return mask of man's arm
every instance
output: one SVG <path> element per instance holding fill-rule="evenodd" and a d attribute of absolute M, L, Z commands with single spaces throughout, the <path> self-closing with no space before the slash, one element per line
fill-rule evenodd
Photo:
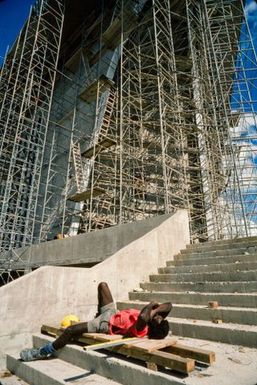
<path fill-rule="evenodd" d="M 172 304 L 170 302 L 166 302 L 168 303 L 164 303 L 157 306 L 159 307 L 154 307 L 151 312 L 151 320 L 156 314 L 160 315 L 164 318 L 166 318 L 171 310 L 172 308 Z"/>
<path fill-rule="evenodd" d="M 159 307 L 160 305 L 156 302 L 152 301 L 142 309 L 138 317 L 137 321 L 135 325 L 136 329 L 139 331 L 143 330 L 148 323 L 152 318 L 152 313 L 154 310 L 154 309 Z"/>

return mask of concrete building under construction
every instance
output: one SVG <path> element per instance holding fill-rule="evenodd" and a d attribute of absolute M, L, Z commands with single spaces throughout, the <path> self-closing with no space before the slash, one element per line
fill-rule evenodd
<path fill-rule="evenodd" d="M 245 12 L 245 2 L 241 0 L 93 0 L 83 2 L 78 0 L 41 0 L 35 4 L 15 43 L 6 56 L 0 75 L 0 241 L 2 271 L 15 270 L 15 260 L 8 260 L 8 251 L 53 239 L 58 235 L 70 236 L 172 212 L 183 207 L 189 213 L 191 242 L 257 235 L 257 213 L 256 90 L 257 57 Z"/>

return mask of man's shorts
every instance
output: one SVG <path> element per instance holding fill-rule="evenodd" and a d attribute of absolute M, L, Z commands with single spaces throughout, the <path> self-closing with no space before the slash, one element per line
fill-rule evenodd
<path fill-rule="evenodd" d="M 109 323 L 111 316 L 117 313 L 117 311 L 116 306 L 114 302 L 112 302 L 100 308 L 100 315 L 94 319 L 90 321 L 88 321 L 88 332 L 91 333 L 95 332 L 102 333 L 108 333 L 109 331 Z"/>

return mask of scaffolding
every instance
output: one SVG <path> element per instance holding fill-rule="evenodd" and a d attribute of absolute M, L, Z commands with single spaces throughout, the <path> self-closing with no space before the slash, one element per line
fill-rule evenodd
<path fill-rule="evenodd" d="M 256 235 L 257 229 L 256 94 L 257 58 L 245 11 L 245 3 L 241 0 L 119 0 L 109 3 L 101 2 L 84 20 L 69 38 L 69 45 L 64 42 L 59 56 L 64 11 L 63 6 L 58 0 L 43 0 L 34 7 L 26 24 L 9 54 L 1 71 L 0 87 L 1 107 L 1 192 L 1 250 L 8 250 L 52 239 L 58 234 L 70 235 L 97 230 L 123 223 L 139 220 L 185 208 L 189 212 L 191 242 Z"/>
<path fill-rule="evenodd" d="M 170 6 L 169 1 L 155 1 L 150 8 L 142 3 L 140 8 L 137 1 L 119 2 L 117 4 L 116 18 L 111 22 L 116 24 L 115 30 L 111 25 L 103 34 L 106 40 L 113 42 L 112 33 L 117 33 L 118 26 L 120 39 L 115 41 L 120 47 L 120 57 L 116 72 L 116 101 L 114 106 L 115 95 L 114 86 L 109 90 L 106 100 L 106 109 L 101 116 L 102 122 L 98 124 L 99 130 L 95 132 L 92 149 L 87 152 L 86 156 L 90 155 L 92 163 L 89 185 L 88 202 L 84 204 L 83 228 L 87 231 L 146 218 L 152 216 L 174 211 L 177 207 L 187 207 L 186 167 L 187 157 L 185 152 L 186 138 L 183 129 L 184 119 L 179 104 L 180 99 L 175 68 L 176 64 L 173 43 Z"/>
<path fill-rule="evenodd" d="M 25 25 L 7 56 L 1 71 L 0 88 L 1 107 L 0 112 L 0 131 L 1 135 L 0 152 L 0 177 L 1 183 L 0 192 L 0 238 L 1 250 L 7 250 L 28 245 L 35 241 L 34 233 L 37 222 L 41 219 L 38 215 L 38 203 L 44 154 L 47 146 L 46 139 L 49 117 L 56 74 L 56 69 L 59 53 L 64 11 L 62 3 L 58 0 L 38 1 L 32 9 Z"/>
<path fill-rule="evenodd" d="M 199 147 L 203 189 L 208 239 L 217 239 L 256 235 L 256 150 L 254 144 L 254 138 L 256 134 L 256 74 L 257 65 L 256 54 L 244 7 L 244 2 L 223 0 L 217 1 L 206 0 L 202 2 L 187 0 L 187 10 L 194 82 L 194 94 L 197 131 Z"/>
<path fill-rule="evenodd" d="M 182 1 L 179 9 L 174 12 L 169 1 L 160 1 L 145 2 L 137 14 L 137 1 L 117 2 L 119 23 L 114 19 L 116 29 L 110 27 L 104 34 L 105 38 L 120 26 L 120 39 L 115 42 L 120 44 L 120 62 L 116 72 L 117 102 L 113 116 L 108 118 L 112 127 L 109 132 L 105 131 L 106 140 L 110 139 L 112 146 L 99 150 L 99 141 L 97 132 L 91 153 L 93 165 L 89 181 L 91 192 L 84 207 L 83 228 L 87 231 L 173 211 L 179 208 L 187 208 L 189 212 L 191 237 L 193 242 L 250 235 L 256 235 L 256 168 L 254 138 L 256 134 L 254 90 L 256 86 L 256 54 L 242 1 L 206 1 Z M 129 28 L 125 23 L 130 18 Z"/>

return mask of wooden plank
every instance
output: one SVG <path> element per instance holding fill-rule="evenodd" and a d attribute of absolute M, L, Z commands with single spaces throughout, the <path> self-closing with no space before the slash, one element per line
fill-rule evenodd
<path fill-rule="evenodd" d="M 218 301 L 209 301 L 208 303 L 208 307 L 211 308 L 218 308 L 219 306 L 219 305 Z"/>
<path fill-rule="evenodd" d="M 110 341 L 106 342 L 102 342 L 100 343 L 98 342 L 91 345 L 84 346 L 83 349 L 87 351 L 90 350 L 108 349 L 114 346 L 123 345 L 121 344 L 128 343 L 133 344 L 139 338 L 135 337 L 132 337 L 128 338 L 123 338 Z"/>
<path fill-rule="evenodd" d="M 91 343 L 100 342 L 106 342 L 119 340 L 123 338 L 123 336 L 121 335 L 111 335 L 103 333 L 85 333 L 84 332 L 83 337 L 88 339 Z"/>
<path fill-rule="evenodd" d="M 150 362 L 146 362 L 146 364 L 147 368 L 154 371 L 158 371 L 158 366 L 154 363 Z"/>
<path fill-rule="evenodd" d="M 184 345 L 177 343 L 174 345 L 162 349 L 166 352 L 177 354 L 182 357 L 193 358 L 191 359 L 209 364 L 215 363 L 216 357 L 214 352 L 202 349 Z"/>
<path fill-rule="evenodd" d="M 85 201 L 91 198 L 91 193 L 93 197 L 95 197 L 104 193 L 105 193 L 105 190 L 97 187 L 95 187 L 91 192 L 91 189 L 75 194 L 67 197 L 68 200 L 76 202 L 80 202 Z"/>
<path fill-rule="evenodd" d="M 193 359 L 185 358 L 166 352 L 157 350 L 150 352 L 142 349 L 138 349 L 137 345 L 127 344 L 123 344 L 125 345 L 117 346 L 107 350 L 113 351 L 120 354 L 128 356 L 147 362 L 155 363 L 157 365 L 178 371 L 184 373 L 189 373 L 194 370 L 195 366 L 195 362 Z"/>
<path fill-rule="evenodd" d="M 167 338 L 159 340 L 150 339 L 146 338 L 148 339 L 142 339 L 132 344 L 134 345 L 135 344 L 138 349 L 147 350 L 148 352 L 152 352 L 152 351 L 165 348 L 176 344 L 177 340 L 177 338 Z"/>
<path fill-rule="evenodd" d="M 145 350 L 149 352 L 159 349 L 174 345 L 177 341 L 177 338 L 172 337 L 168 337 L 164 339 L 160 340 L 148 339 L 147 337 L 143 338 L 139 338 L 133 337 L 133 344 L 139 349 Z M 124 339 L 124 344 L 131 345 L 132 339 L 125 338 L 121 335 L 112 335 L 101 333 L 84 333 L 81 338 L 83 338 L 83 341 L 88 341 L 85 343 L 91 344 L 105 342 L 109 342 L 116 341 Z M 41 332 L 49 334 L 55 336 L 62 334 L 63 330 L 58 328 L 46 325 L 41 326 Z"/>
<path fill-rule="evenodd" d="M 43 334 L 47 334 L 51 336 L 56 337 L 62 334 L 63 332 L 63 330 L 59 329 L 58 328 L 46 325 L 42 325 L 41 329 L 41 333 Z"/>
<path fill-rule="evenodd" d="M 85 333 L 76 340 L 85 344 L 93 344 L 97 342 L 105 342 L 114 341 L 122 338 L 124 336 L 120 335 L 111 335 L 99 333 Z M 59 328 L 46 325 L 42 325 L 41 330 L 42 334 L 47 334 L 55 337 L 60 335 L 63 333 L 64 329 L 59 329 Z"/>
<path fill-rule="evenodd" d="M 138 339 L 138 341 L 132 342 L 126 342 L 123 344 L 118 346 L 114 346 L 107 349 L 110 351 L 135 358 L 149 363 L 153 363 L 157 365 L 175 370 L 184 373 L 189 373 L 194 370 L 195 365 L 195 361 L 193 359 L 181 357 L 177 355 L 167 352 L 158 350 L 154 350 L 150 352 L 147 349 L 140 345 L 140 343 L 143 343 L 142 339 Z M 122 335 L 111 335 L 96 333 L 85 333 L 77 339 L 78 342 L 87 343 L 91 344 L 97 342 L 114 341 L 122 338 Z M 59 329 L 45 325 L 43 325 L 41 329 L 41 333 L 46 333 L 52 335 L 59 335 L 63 332 Z M 151 342 L 148 348 L 153 345 L 153 343 L 157 344 L 161 341 L 155 340 Z M 173 338 L 169 339 L 168 337 L 167 342 L 171 343 L 175 342 Z"/>

